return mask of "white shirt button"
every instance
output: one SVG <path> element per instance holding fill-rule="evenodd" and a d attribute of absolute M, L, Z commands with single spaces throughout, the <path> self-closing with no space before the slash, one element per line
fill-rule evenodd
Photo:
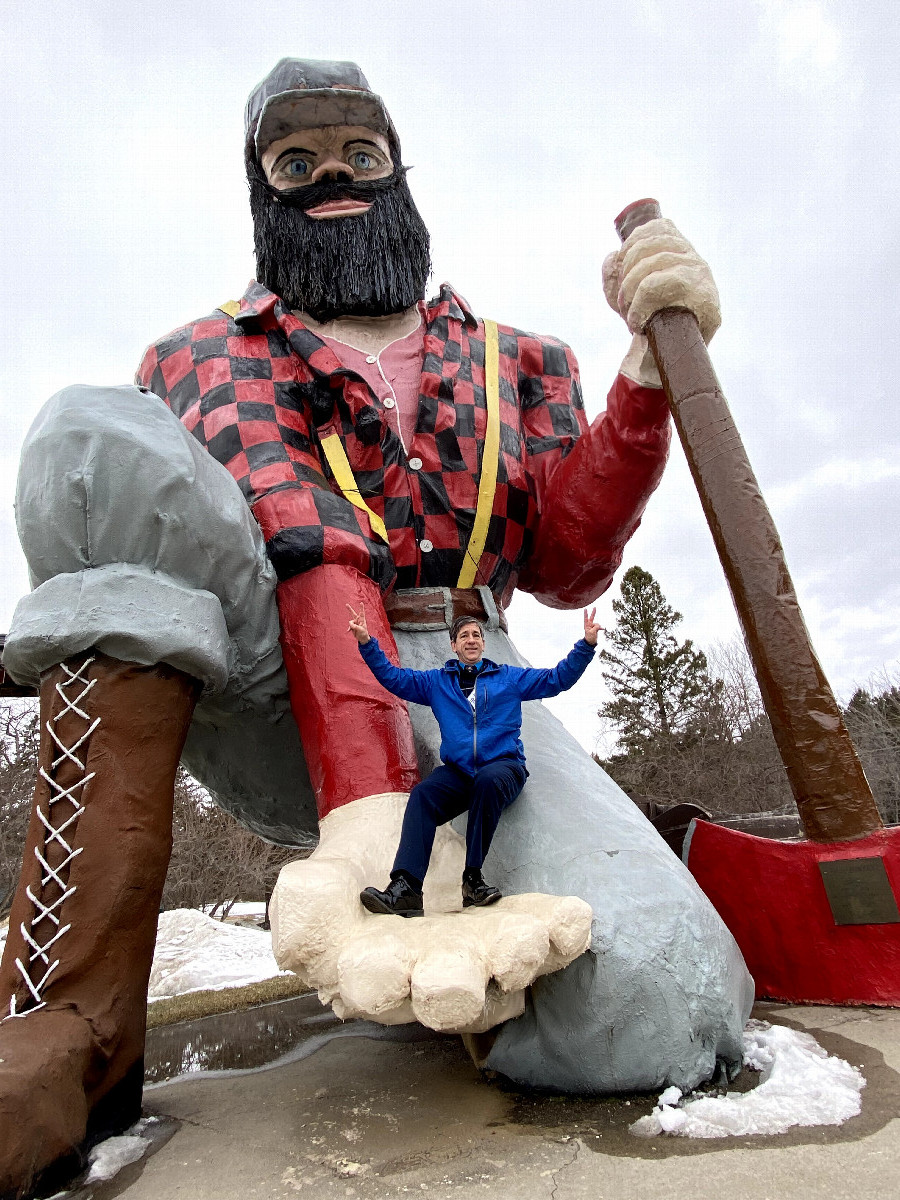
<path fill-rule="evenodd" d="M 409 465 L 411 469 L 417 471 L 421 469 L 423 464 L 422 460 L 418 457 L 414 457 L 409 460 Z M 429 550 L 431 547 L 429 544 Z"/>
<path fill-rule="evenodd" d="M 377 357 L 373 355 L 367 355 L 365 361 L 369 364 L 373 364 L 377 362 Z"/>
<path fill-rule="evenodd" d="M 383 401 L 384 407 L 388 409 L 393 409 L 395 406 L 395 400 L 389 397 Z"/>
<path fill-rule="evenodd" d="M 422 539 L 419 544 L 421 551 L 427 553 L 433 551 L 433 543 L 428 539 Z"/>

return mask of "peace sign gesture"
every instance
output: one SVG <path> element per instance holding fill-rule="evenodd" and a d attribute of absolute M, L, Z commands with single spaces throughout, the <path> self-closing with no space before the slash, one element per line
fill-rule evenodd
<path fill-rule="evenodd" d="M 599 632 L 604 631 L 602 626 L 595 621 L 596 611 L 596 606 L 588 613 L 587 609 L 584 610 L 584 639 L 592 646 L 596 646 Z"/>
<path fill-rule="evenodd" d="M 365 644 L 371 639 L 367 628 L 364 607 L 361 603 L 358 613 L 348 602 L 347 607 L 350 613 L 349 630 L 360 644 Z"/>

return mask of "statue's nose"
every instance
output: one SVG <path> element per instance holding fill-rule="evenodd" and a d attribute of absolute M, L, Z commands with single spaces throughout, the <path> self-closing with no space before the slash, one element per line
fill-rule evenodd
<path fill-rule="evenodd" d="M 316 167 L 311 176 L 311 182 L 316 182 L 328 178 L 336 180 L 342 176 L 349 180 L 353 180 L 353 172 L 349 165 L 334 155 L 330 155 Z"/>

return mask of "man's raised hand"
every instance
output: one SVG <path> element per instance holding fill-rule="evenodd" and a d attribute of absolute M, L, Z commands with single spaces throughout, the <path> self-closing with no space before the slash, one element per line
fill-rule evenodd
<path fill-rule="evenodd" d="M 587 609 L 584 610 L 584 639 L 592 646 L 596 646 L 599 632 L 603 631 L 603 627 L 595 621 L 596 611 L 596 606 L 588 613 Z"/>
<path fill-rule="evenodd" d="M 349 630 L 360 644 L 365 644 L 371 639 L 367 628 L 364 607 L 361 603 L 358 613 L 348 602 L 347 607 L 350 613 Z"/>

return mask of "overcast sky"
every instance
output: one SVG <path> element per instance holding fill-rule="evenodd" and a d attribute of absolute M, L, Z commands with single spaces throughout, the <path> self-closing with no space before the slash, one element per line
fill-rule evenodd
<path fill-rule="evenodd" d="M 839 697 L 883 670 L 897 671 L 900 641 L 897 565 L 900 458 L 894 358 L 897 352 L 898 25 L 895 5 L 811 0 L 573 0 L 440 4 L 429 1 L 170 0 L 165 5 L 47 1 L 31 10 L 3 0 L 2 62 L 7 98 L 2 129 L 3 329 L 0 390 L 4 427 L 0 481 L 0 628 L 5 629 L 28 580 L 13 528 L 12 497 L 20 442 L 43 400 L 65 384 L 129 382 L 146 343 L 242 292 L 253 271 L 251 226 L 241 156 L 243 103 L 252 86 L 284 55 L 355 59 L 385 99 L 399 132 L 414 194 L 433 236 L 434 283 L 449 279 L 480 314 L 571 342 L 581 362 L 588 414 L 599 413 L 630 336 L 602 299 L 599 264 L 616 242 L 611 220 L 629 201 L 652 194 L 711 264 L 722 296 L 723 326 L 712 345 L 713 360 L 779 530 L 815 647 Z M 737 632 L 732 603 L 678 445 L 625 560 L 651 571 L 683 618 L 682 635 L 706 647 Z M 534 663 L 556 662 L 580 633 L 580 615 L 556 613 L 520 596 L 510 612 L 515 640 Z M 597 667 L 555 708 L 588 747 L 596 737 L 603 682 Z M 607 624 L 616 583 L 600 603 Z"/>

